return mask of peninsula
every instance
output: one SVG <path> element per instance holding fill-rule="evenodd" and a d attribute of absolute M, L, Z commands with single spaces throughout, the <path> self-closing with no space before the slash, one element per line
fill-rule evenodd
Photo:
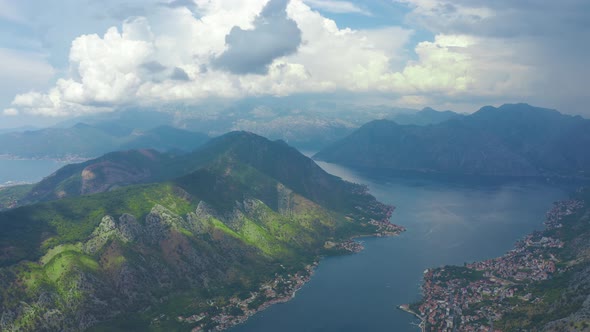
<path fill-rule="evenodd" d="M 586 318 L 590 308 L 587 300 L 590 294 L 590 259 L 588 255 L 590 235 L 590 189 L 579 190 L 570 200 L 557 202 L 547 214 L 544 230 L 532 233 L 516 243 L 513 249 L 500 257 L 458 266 L 448 266 L 425 270 L 422 288 L 424 298 L 419 302 L 401 307 L 422 319 L 421 327 L 425 331 L 517 331 L 557 330 L 566 326 L 571 331 L 582 331 L 590 328 L 590 319 Z"/>

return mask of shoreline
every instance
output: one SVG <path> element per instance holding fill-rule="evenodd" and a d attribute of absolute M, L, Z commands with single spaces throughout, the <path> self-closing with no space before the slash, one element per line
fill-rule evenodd
<path fill-rule="evenodd" d="M 8 181 L 4 183 L 0 183 L 0 189 L 3 189 L 17 186 L 24 185 L 30 185 L 34 184 L 33 182 L 19 181 Z"/>
<path fill-rule="evenodd" d="M 241 301 L 235 297 L 230 299 L 228 305 L 221 307 L 222 313 L 208 318 L 218 324 L 211 330 L 218 331 L 224 331 L 232 328 L 244 323 L 253 316 L 276 304 L 286 303 L 294 298 L 299 290 L 300 290 L 310 281 L 321 261 L 326 256 L 319 256 L 314 262 L 306 266 L 303 270 L 289 276 L 286 280 L 282 276 L 278 276 L 270 281 L 261 285 L 257 292 L 251 292 L 251 297 Z M 405 227 L 396 225 L 388 222 L 377 222 L 379 227 L 378 231 L 373 234 L 364 234 L 352 236 L 347 240 L 341 241 L 338 245 L 340 248 L 345 250 L 350 254 L 355 254 L 365 249 L 363 245 L 354 240 L 363 237 L 373 237 L 377 238 L 397 236 L 402 232 L 406 230 Z M 256 308 L 252 309 L 248 308 L 248 304 L 254 301 L 261 292 L 275 292 L 271 285 L 278 283 L 293 285 L 285 294 L 270 296 Z M 197 323 L 208 317 L 206 313 L 202 313 L 186 317 L 177 317 L 179 321 L 190 323 Z M 232 308 L 241 308 L 244 314 L 239 316 L 235 316 L 224 313 Z M 196 332 L 204 331 L 205 326 L 202 324 L 194 327 L 191 331 Z M 350 243 L 356 243 L 358 246 L 350 246 Z M 424 331 L 423 324 L 421 324 L 422 331 Z"/>
<path fill-rule="evenodd" d="M 517 308 L 542 301 L 543 296 L 528 291 L 527 287 L 535 283 L 541 283 L 566 273 L 568 269 L 559 267 L 560 257 L 569 240 L 562 233 L 554 231 L 563 228 L 570 230 L 580 223 L 579 219 L 569 220 L 567 216 L 575 216 L 586 208 L 584 200 L 569 198 L 571 199 L 554 202 L 552 208 L 547 212 L 543 230 L 529 233 L 515 243 L 512 248 L 503 255 L 466 264 L 462 266 L 447 265 L 436 268 L 427 269 L 421 286 L 423 294 L 418 304 L 417 312 L 412 311 L 407 303 L 398 308 L 420 318 L 426 325 L 426 318 L 431 328 L 441 330 L 449 328 L 450 323 L 453 328 L 472 331 L 483 329 L 493 329 L 495 321 L 501 321 L 504 316 Z M 469 308 L 472 312 L 464 313 L 465 308 Z M 506 298 L 516 300 L 504 302 Z"/>
<path fill-rule="evenodd" d="M 50 161 L 67 164 L 74 163 L 80 163 L 92 159 L 92 158 L 77 156 L 52 157 L 29 157 L 19 156 L 7 154 L 0 154 L 0 161 L 4 160 L 5 161 Z"/>
<path fill-rule="evenodd" d="M 404 304 L 397 306 L 398 309 L 413 315 L 420 320 L 420 322 L 418 326 L 420 327 L 421 332 L 425 332 L 425 318 L 420 315 L 414 311 L 409 308 L 409 305 L 405 304 Z"/>
<path fill-rule="evenodd" d="M 285 280 L 281 275 L 264 284 L 255 292 L 251 292 L 251 297 L 241 301 L 234 297 L 229 300 L 230 303 L 220 308 L 222 313 L 208 318 L 218 324 L 209 330 L 220 331 L 224 331 L 244 323 L 250 318 L 276 304 L 285 303 L 293 299 L 301 288 L 310 281 L 315 272 L 320 260 L 316 260 L 311 264 L 306 266 L 305 269 L 291 276 Z M 256 308 L 248 308 L 248 304 L 254 301 L 261 292 L 272 290 L 271 285 L 279 282 L 294 283 L 293 289 L 288 290 L 286 294 L 268 298 Z M 187 317 L 178 317 L 179 321 L 190 323 L 197 323 L 208 317 L 206 313 L 204 314 L 197 314 Z M 241 308 L 244 314 L 239 316 L 235 316 L 224 312 L 232 308 Z M 196 332 L 205 331 L 205 327 L 201 323 L 190 330 Z M 306 275 L 301 275 L 305 271 Z"/>

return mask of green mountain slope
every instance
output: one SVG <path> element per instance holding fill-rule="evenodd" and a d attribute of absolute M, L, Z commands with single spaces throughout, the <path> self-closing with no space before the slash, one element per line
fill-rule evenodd
<path fill-rule="evenodd" d="M 310 159 L 306 157 L 282 141 L 272 142 L 265 138 L 248 132 L 233 132 L 211 140 L 191 153 L 182 155 L 162 153 L 152 150 L 135 150 L 109 153 L 99 158 L 78 164 L 69 165 L 64 167 L 32 187 L 27 187 L 28 191 L 15 203 L 7 197 L 4 201 L 11 201 L 12 205 L 22 205 L 62 198 L 108 191 L 123 186 L 169 180 L 186 175 L 207 165 L 219 164 L 221 159 L 226 163 L 238 162 L 249 166 L 260 172 L 268 175 L 316 203 L 334 209 L 344 209 L 351 213 L 355 212 L 358 201 L 350 202 L 347 192 L 358 192 L 360 198 L 366 192 L 366 188 L 345 182 L 325 172 Z M 361 202 L 367 206 L 371 206 L 372 201 Z M 0 209 L 8 207 L 0 205 Z M 4 197 L 0 191 L 0 198 Z"/>
<path fill-rule="evenodd" d="M 187 331 L 193 328 L 227 327 L 254 312 L 269 301 L 289 296 L 309 273 L 309 267 L 320 255 L 343 252 L 342 242 L 355 235 L 372 234 L 384 229 L 400 231 L 385 221 L 389 218 L 392 208 L 379 203 L 361 187 L 327 174 L 310 160 L 282 142 L 272 142 L 252 134 L 240 132 L 222 136 L 178 162 L 160 154 L 150 159 L 154 165 L 181 165 L 175 171 L 178 176 L 148 184 L 132 185 L 97 193 L 24 206 L 0 213 L 0 313 L 0 329 L 5 330 L 117 330 L 138 330 Z M 147 162 L 142 151 L 117 156 L 129 164 Z"/>
<path fill-rule="evenodd" d="M 563 115 L 556 111 L 533 107 L 525 104 L 504 105 L 500 108 L 486 107 L 471 115 L 428 126 L 401 125 L 385 120 L 375 121 L 367 124 L 346 138 L 319 152 L 313 157 L 325 161 L 339 163 L 354 167 L 460 174 L 522 176 L 574 176 L 587 177 L 590 173 L 590 154 L 586 148 L 590 143 L 590 121 L 582 118 Z"/>

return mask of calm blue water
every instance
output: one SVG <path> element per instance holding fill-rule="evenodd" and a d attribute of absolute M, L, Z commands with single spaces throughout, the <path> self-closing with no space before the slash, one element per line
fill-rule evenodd
<path fill-rule="evenodd" d="M 234 328 L 231 332 L 244 332 L 249 331 L 266 332 L 341 331 L 345 332 L 372 331 L 385 331 L 389 332 L 418 331 L 415 318 L 397 309 L 398 305 L 418 300 L 422 273 L 427 268 L 450 264 L 456 264 L 498 256 L 511 248 L 514 242 L 535 229 L 541 229 L 545 213 L 554 201 L 567 197 L 567 192 L 571 189 L 530 182 L 470 184 L 437 181 L 432 179 L 406 178 L 360 174 L 335 165 L 319 163 L 327 171 L 350 181 L 367 184 L 378 199 L 397 207 L 391 221 L 406 226 L 408 230 L 399 237 L 363 239 L 366 250 L 358 254 L 324 259 L 320 264 L 312 280 L 300 290 L 292 301 L 272 307 L 256 315 L 243 325 Z"/>
<path fill-rule="evenodd" d="M 0 185 L 9 181 L 26 182 L 36 182 L 65 165 L 66 163 L 49 160 L 10 160 L 0 159 Z"/>

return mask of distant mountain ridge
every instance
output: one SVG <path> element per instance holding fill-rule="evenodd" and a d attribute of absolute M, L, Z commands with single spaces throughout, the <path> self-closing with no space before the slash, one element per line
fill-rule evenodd
<path fill-rule="evenodd" d="M 76 157 L 88 158 L 96 157 L 108 152 L 125 149 L 151 148 L 163 151 L 174 150 L 191 151 L 209 139 L 207 135 L 167 126 L 161 126 L 146 130 L 138 130 L 113 124 L 104 125 L 90 125 L 83 123 L 78 123 L 68 128 L 48 128 L 31 131 L 15 132 L 0 135 L 0 154 L 29 158 L 53 158 Z"/>
<path fill-rule="evenodd" d="M 517 176 L 559 176 L 590 177 L 590 152 L 587 148 L 590 144 L 590 121 L 578 116 L 564 115 L 554 110 L 535 107 L 525 104 L 507 104 L 498 108 L 487 106 L 470 115 L 427 126 L 400 125 L 392 121 L 380 120 L 368 123 L 349 136 L 316 154 L 314 159 L 343 164 L 351 167 L 458 174 Z"/>
<path fill-rule="evenodd" d="M 448 111 L 438 111 L 433 109 L 429 107 L 427 107 L 415 113 L 402 113 L 390 118 L 395 122 L 402 125 L 418 125 L 422 126 L 441 123 L 449 120 L 463 117 L 464 115 L 447 110 Z"/>
<path fill-rule="evenodd" d="M 205 105 L 183 109 L 174 112 L 162 110 L 144 109 L 136 108 L 83 116 L 56 124 L 56 128 L 68 128 L 79 122 L 87 123 L 95 127 L 118 127 L 133 128 L 144 131 L 163 125 L 204 133 L 212 137 L 232 131 L 248 131 L 272 139 L 282 139 L 296 148 L 316 151 L 321 148 L 346 136 L 366 122 L 380 118 L 389 118 L 398 113 L 413 113 L 417 110 L 387 106 L 361 106 L 345 103 L 307 103 L 304 98 L 289 101 L 263 98 L 252 100 L 244 100 L 221 105 Z"/>

